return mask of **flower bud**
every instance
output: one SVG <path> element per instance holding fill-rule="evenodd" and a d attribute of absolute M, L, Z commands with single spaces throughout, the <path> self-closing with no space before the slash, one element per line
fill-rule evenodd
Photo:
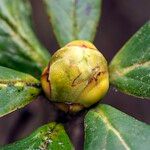
<path fill-rule="evenodd" d="M 87 41 L 73 41 L 57 51 L 52 57 L 48 66 L 43 72 L 41 79 L 42 86 L 45 93 L 48 98 L 53 102 L 61 109 L 67 112 L 77 112 L 94 104 L 98 102 L 106 93 L 108 89 L 109 85 L 109 77 L 108 73 L 107 62 L 104 57 L 97 49 L 93 44 Z"/>

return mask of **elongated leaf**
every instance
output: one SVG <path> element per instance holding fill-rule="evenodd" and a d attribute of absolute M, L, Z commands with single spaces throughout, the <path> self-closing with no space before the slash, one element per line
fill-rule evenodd
<path fill-rule="evenodd" d="M 138 150 L 149 150 L 150 146 L 150 126 L 135 119 L 129 116 L 110 106 L 106 105 L 99 105 L 94 109 L 90 110 L 87 114 L 85 118 L 85 142 L 84 149 L 87 150 Z"/>
<path fill-rule="evenodd" d="M 110 66 L 110 82 L 120 90 L 128 94 L 143 98 L 150 98 L 150 21 L 149 21 L 132 37 L 118 53 L 114 58 L 111 63 Z"/>
<path fill-rule="evenodd" d="M 49 16 L 57 39 L 61 47 L 62 46 L 63 46 L 70 41 L 79 39 L 88 40 L 92 42 L 94 38 L 101 11 L 101 2 L 102 0 L 56 0 L 44 0 L 44 1 L 46 5 L 47 12 Z"/>
<path fill-rule="evenodd" d="M 0 148 L 2 150 L 72 150 L 74 149 L 70 141 L 68 136 L 65 131 L 62 125 L 61 124 L 51 123 L 46 125 L 45 125 L 36 130 L 36 131 L 26 138 L 21 140 L 17 142 Z"/>
<path fill-rule="evenodd" d="M 34 78 L 30 75 L 26 74 L 3 67 L 0 66 L 0 117 L 5 115 L 15 110 L 23 107 L 29 103 L 39 94 L 40 90 L 40 84 L 38 80 Z"/>
<path fill-rule="evenodd" d="M 49 59 L 49 55 L 47 51 L 40 44 L 32 30 L 31 16 L 31 9 L 28 0 L 1 0 L 0 3 L 0 65 L 31 74 L 39 77 L 43 68 L 48 64 Z"/>

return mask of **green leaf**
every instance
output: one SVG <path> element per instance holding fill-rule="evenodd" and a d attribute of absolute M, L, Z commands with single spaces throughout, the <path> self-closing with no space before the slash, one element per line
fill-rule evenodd
<path fill-rule="evenodd" d="M 149 150 L 150 148 L 150 126 L 135 119 L 110 106 L 106 105 L 99 105 L 94 109 L 90 110 L 87 114 L 85 118 L 85 138 L 84 149 L 87 150 L 139 150 Z"/>
<path fill-rule="evenodd" d="M 50 57 L 48 51 L 42 46 L 41 45 L 37 39 L 32 29 L 31 14 L 31 8 L 29 2 L 26 0 L 1 0 L 0 3 L 0 65 L 24 72 L 29 73 L 35 76 L 39 77 L 44 67 L 47 66 Z"/>
<path fill-rule="evenodd" d="M 135 96 L 143 98 L 150 98 L 150 21 L 149 21 L 131 38 L 117 54 L 112 61 L 110 65 L 110 82 L 120 90 L 125 93 Z"/>
<path fill-rule="evenodd" d="M 23 107 L 32 101 L 40 92 L 40 82 L 36 79 L 34 78 L 30 75 L 26 74 L 10 69 L 3 67 L 0 66 L 0 117 L 1 117 L 15 110 Z"/>
<path fill-rule="evenodd" d="M 96 30 L 101 12 L 101 4 L 102 0 L 54 0 L 44 0 L 46 6 L 48 17 L 49 15 L 57 40 L 61 47 L 65 45 L 67 43 L 71 41 L 80 39 L 84 40 L 93 41 L 96 31 Z"/>
<path fill-rule="evenodd" d="M 45 125 L 36 130 L 36 131 L 26 138 L 9 145 L 5 146 L 0 148 L 2 150 L 72 150 L 74 149 L 67 134 L 66 133 L 62 125 L 61 124 L 51 123 L 46 125 Z"/>

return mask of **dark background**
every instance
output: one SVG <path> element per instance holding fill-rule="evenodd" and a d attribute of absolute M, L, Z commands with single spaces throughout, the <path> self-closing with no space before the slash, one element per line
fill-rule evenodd
<path fill-rule="evenodd" d="M 108 61 L 109 63 L 113 57 L 116 53 L 135 32 L 150 18 L 150 0 L 103 0 L 102 10 L 102 14 L 94 43 L 98 49 L 102 52 Z M 0 145 L 6 144 L 15 141 L 28 135 L 34 130 L 38 127 L 48 122 L 56 120 L 56 116 L 61 115 L 61 120 L 64 124 L 69 135 L 77 149 L 82 149 L 83 145 L 83 118 L 86 112 L 82 112 L 75 116 L 70 116 L 64 117 L 64 115 L 54 109 L 54 107 L 50 104 L 48 100 L 41 96 L 23 109 L 12 113 L 4 117 L 0 118 Z M 111 87 L 106 97 L 100 102 L 109 104 L 130 115 L 137 119 L 150 124 L 150 101 L 132 97 L 121 93 L 112 87 Z M 48 21 L 48 18 L 44 12 L 44 8 L 42 4 L 42 0 L 30 0 L 33 8 L 33 19 L 34 23 L 35 31 L 39 39 L 48 50 L 53 53 L 59 48 L 50 25 Z M 65 121 L 68 119 L 68 122 Z"/>

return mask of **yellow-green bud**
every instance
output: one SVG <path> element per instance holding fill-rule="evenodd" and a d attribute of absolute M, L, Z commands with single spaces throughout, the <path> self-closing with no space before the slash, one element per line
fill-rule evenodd
<path fill-rule="evenodd" d="M 43 89 L 47 97 L 53 102 L 61 109 L 67 112 L 77 112 L 98 102 L 106 93 L 108 89 L 109 85 L 109 77 L 108 73 L 107 62 L 104 57 L 97 49 L 93 44 L 87 41 L 83 41 L 75 41 L 71 42 L 62 48 L 57 51 L 52 57 L 50 61 L 49 66 L 44 69 L 42 76 L 41 81 Z"/>

